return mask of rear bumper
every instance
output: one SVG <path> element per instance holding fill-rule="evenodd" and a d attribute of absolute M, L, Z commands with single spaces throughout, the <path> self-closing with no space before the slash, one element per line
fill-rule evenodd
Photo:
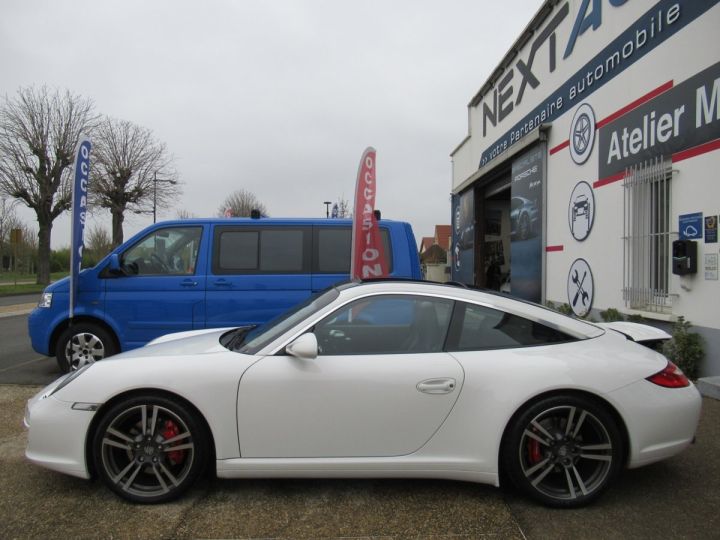
<path fill-rule="evenodd" d="M 610 393 L 610 396 L 615 403 L 622 404 L 620 411 L 626 423 L 630 441 L 628 468 L 639 467 L 671 457 L 686 449 L 694 440 L 701 412 L 701 397 L 694 385 L 684 388 L 664 388 L 643 380 Z M 630 415 L 625 411 L 634 411 Z"/>

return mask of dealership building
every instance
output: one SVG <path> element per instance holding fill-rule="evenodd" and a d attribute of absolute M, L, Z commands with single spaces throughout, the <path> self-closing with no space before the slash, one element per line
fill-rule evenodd
<path fill-rule="evenodd" d="M 638 315 L 665 329 L 683 315 L 705 339 L 706 358 L 700 370 L 702 376 L 720 375 L 720 300 L 718 224 L 720 205 L 720 11 L 717 0 L 547 0 L 468 105 L 468 135 L 452 153 L 452 279 L 484 287 L 509 290 L 512 294 L 535 302 L 565 304 L 577 315 L 600 319 L 599 312 L 613 308 L 626 315 Z"/>

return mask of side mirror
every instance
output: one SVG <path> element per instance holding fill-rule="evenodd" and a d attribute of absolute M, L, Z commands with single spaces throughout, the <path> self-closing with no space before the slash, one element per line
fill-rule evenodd
<path fill-rule="evenodd" d="M 119 255 L 116 253 L 112 253 L 110 257 L 108 266 L 106 268 L 110 276 L 116 277 L 126 275 L 126 273 L 122 267 L 120 261 Z"/>
<path fill-rule="evenodd" d="M 285 347 L 285 352 L 294 357 L 305 360 L 310 360 L 315 359 L 318 355 L 318 345 L 316 336 L 312 333 L 306 333 L 297 338 L 297 339 Z"/>

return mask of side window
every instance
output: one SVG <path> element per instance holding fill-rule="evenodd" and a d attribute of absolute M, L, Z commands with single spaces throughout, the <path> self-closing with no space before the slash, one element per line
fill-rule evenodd
<path fill-rule="evenodd" d="M 275 227 L 264 229 L 228 226 L 215 228 L 212 270 L 214 274 L 286 274 L 307 272 L 309 267 L 309 233 L 307 229 Z"/>
<path fill-rule="evenodd" d="M 303 271 L 304 247 L 303 238 L 305 233 L 301 230 L 263 230 L 260 236 L 260 271 L 264 273 L 299 273 Z"/>
<path fill-rule="evenodd" d="M 228 231 L 220 234 L 218 250 L 219 254 L 219 266 L 224 269 L 231 270 L 256 270 L 258 266 L 259 240 L 259 232 L 255 231 L 244 232 L 242 231 Z"/>
<path fill-rule="evenodd" d="M 350 227 L 333 227 L 315 226 L 315 249 L 313 269 L 314 274 L 348 274 L 350 270 L 352 232 Z M 381 227 L 381 234 L 383 245 L 389 264 L 389 272 L 393 271 L 392 251 L 389 230 Z"/>
<path fill-rule="evenodd" d="M 321 355 L 398 354 L 442 352 L 444 345 L 453 305 L 451 300 L 427 297 L 400 295 L 385 295 L 360 299 L 338 310 L 320 322 L 315 327 L 314 332 L 318 340 Z"/>
<path fill-rule="evenodd" d="M 448 344 L 448 350 L 455 351 L 490 350 L 495 349 L 525 347 L 573 341 L 574 338 L 554 329 L 537 322 L 490 308 L 472 304 L 458 303 Z"/>
<path fill-rule="evenodd" d="M 149 234 L 122 254 L 120 262 L 128 275 L 189 275 L 195 273 L 200 242 L 202 234 L 202 227 L 175 227 L 156 230 Z"/>

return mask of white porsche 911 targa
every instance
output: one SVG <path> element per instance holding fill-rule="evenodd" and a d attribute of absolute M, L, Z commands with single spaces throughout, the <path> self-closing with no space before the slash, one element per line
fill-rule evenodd
<path fill-rule="evenodd" d="M 30 430 L 26 457 L 42 466 L 83 478 L 98 476 L 116 493 L 131 501 L 153 503 L 171 500 L 187 490 L 205 467 L 213 464 L 219 478 L 313 477 L 438 478 L 500 484 L 501 473 L 523 492 L 548 505 L 573 508 L 596 499 L 621 469 L 645 465 L 677 454 L 693 442 L 701 407 L 700 394 L 676 366 L 651 348 L 635 341 L 666 339 L 667 334 L 640 324 L 594 325 L 506 296 L 432 283 L 385 281 L 338 285 L 262 327 L 202 330 L 162 336 L 144 347 L 84 366 L 54 382 L 29 401 L 25 421 Z"/>

